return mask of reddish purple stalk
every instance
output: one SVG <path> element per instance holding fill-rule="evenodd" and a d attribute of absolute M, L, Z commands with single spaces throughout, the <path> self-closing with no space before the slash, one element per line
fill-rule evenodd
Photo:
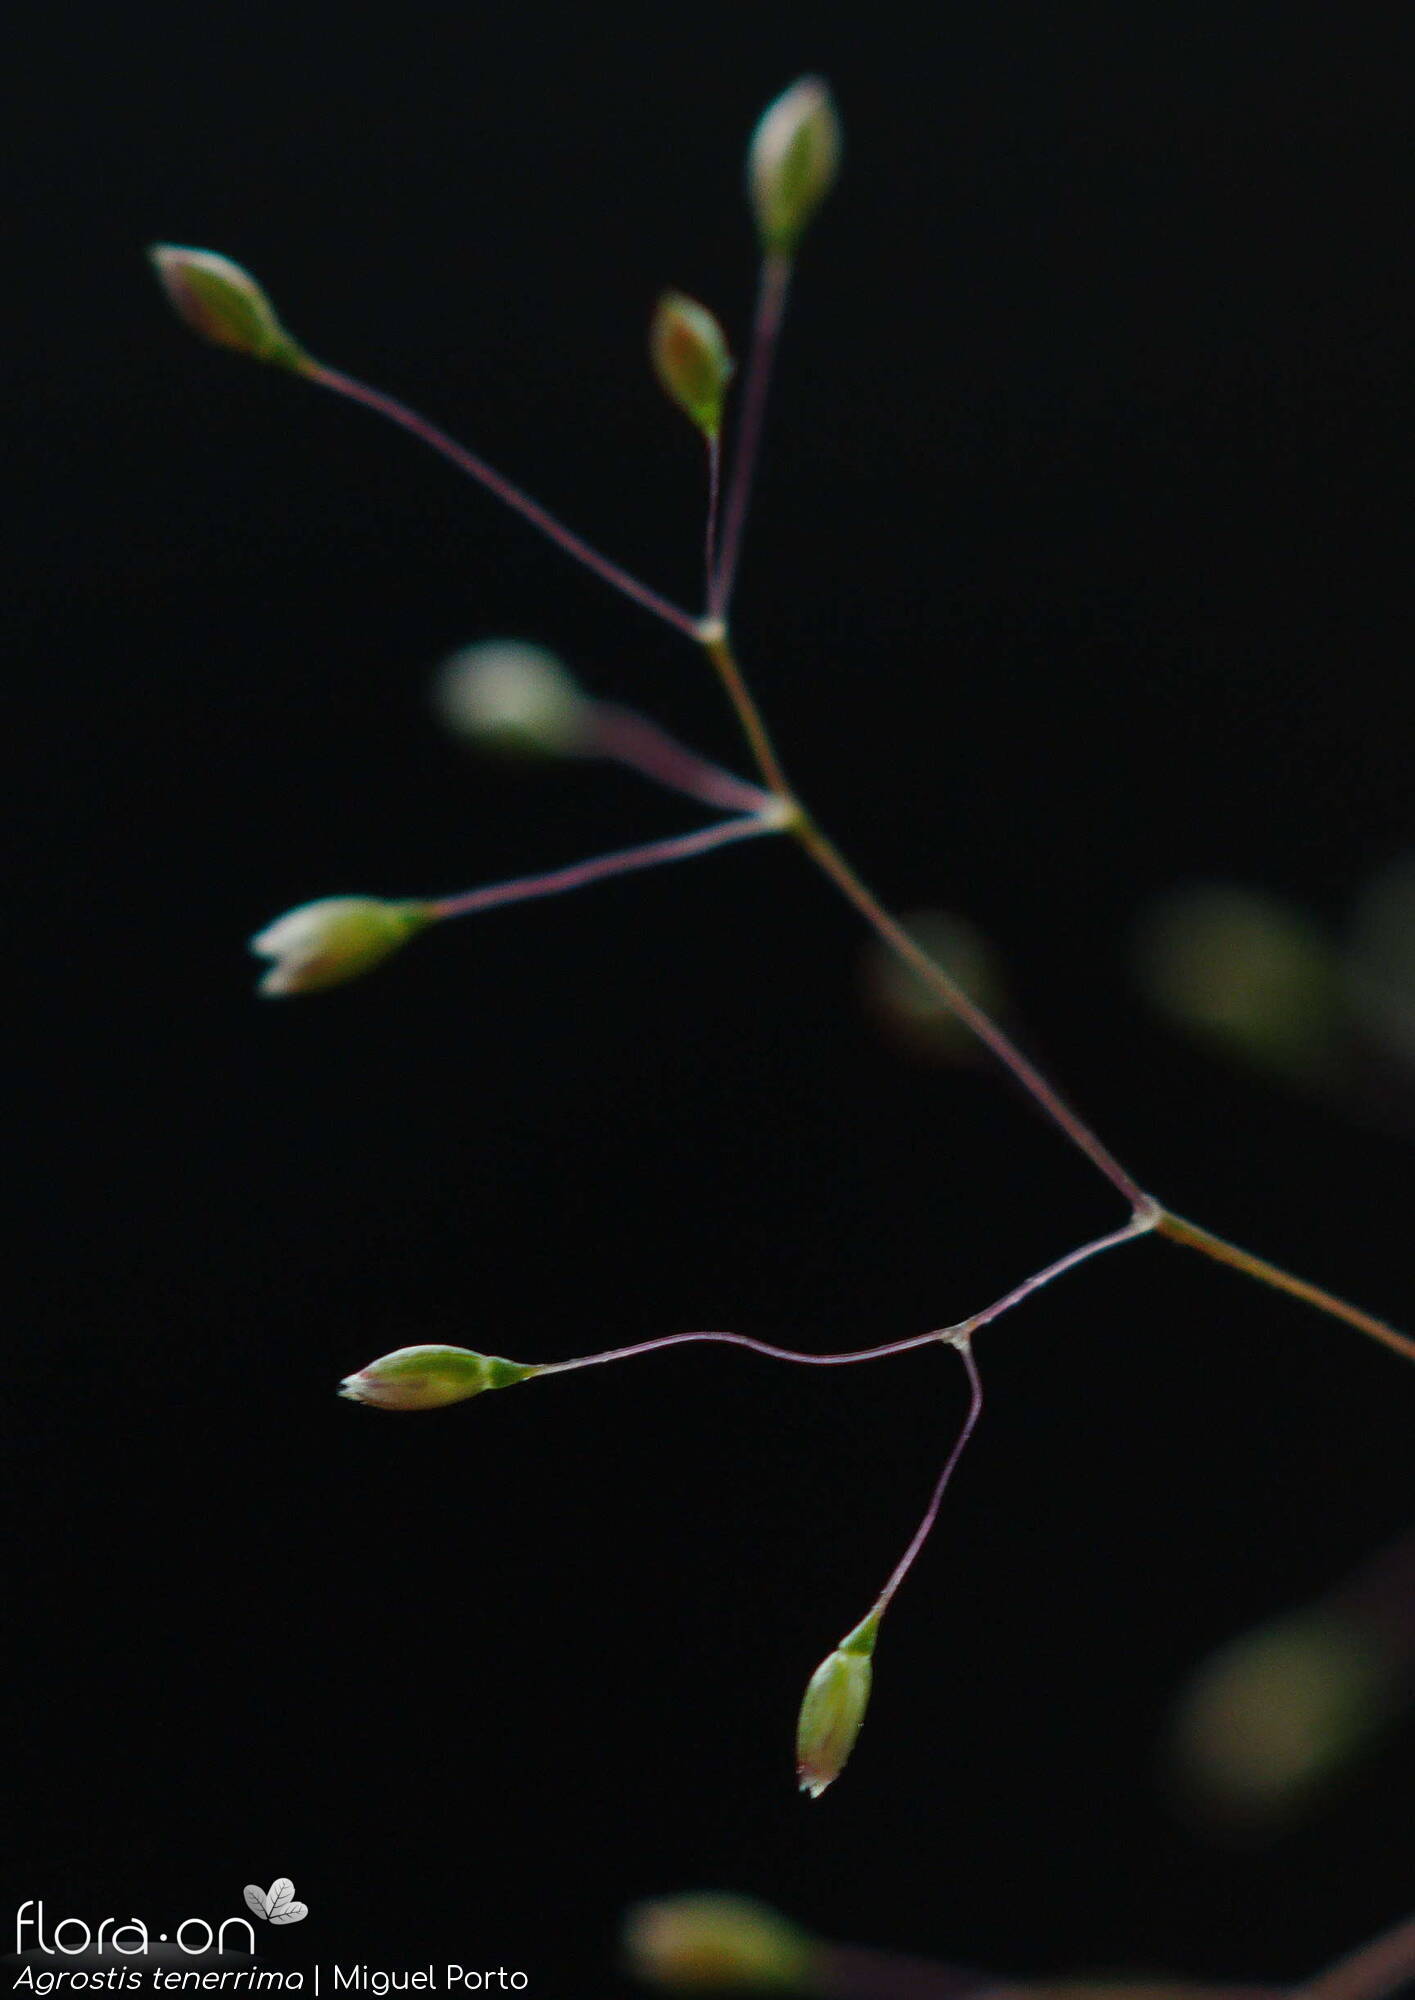
<path fill-rule="evenodd" d="M 707 439 L 707 462 L 708 488 L 705 533 L 705 556 L 704 561 L 705 599 L 711 611 L 717 556 L 717 536 L 721 490 L 722 453 L 720 435 L 714 434 Z"/>
<path fill-rule="evenodd" d="M 923 1516 L 911 1540 L 880 1593 L 873 1608 L 876 1617 L 883 1615 L 923 1548 L 936 1522 L 946 1492 L 958 1463 L 975 1429 L 983 1408 L 983 1389 L 968 1335 L 963 1335 L 953 1341 L 967 1372 L 970 1388 L 970 1406 L 962 1427 L 939 1476 Z"/>
<path fill-rule="evenodd" d="M 588 753 L 607 757 L 655 781 L 706 804 L 736 812 L 759 814 L 775 806 L 774 796 L 764 788 L 739 778 L 690 750 L 641 714 L 609 703 L 595 703 L 589 725 Z"/>
<path fill-rule="evenodd" d="M 986 1307 L 957 1324 L 870 1348 L 831 1355 L 796 1351 L 729 1331 L 698 1331 L 661 1336 L 639 1343 L 537 1367 L 537 1376 L 553 1375 L 631 1358 L 689 1343 L 730 1344 L 773 1359 L 818 1366 L 838 1366 L 873 1361 L 936 1344 L 952 1344 L 960 1354 L 970 1383 L 970 1405 L 961 1430 L 950 1451 L 917 1528 L 874 1603 L 874 1616 L 882 1616 L 922 1551 L 936 1523 L 945 1496 L 959 1462 L 981 1416 L 984 1401 L 981 1380 L 971 1348 L 971 1336 L 1048 1283 L 1091 1258 L 1155 1228 L 1159 1211 L 1136 1212 L 1124 1225 L 1071 1250 L 1020 1283 Z"/>
<path fill-rule="evenodd" d="M 305 378 L 392 421 L 435 451 L 532 524 L 560 548 L 609 585 L 690 638 L 697 637 L 698 620 L 638 580 L 571 531 L 532 498 L 481 459 L 402 402 L 331 367 L 311 360 L 302 369 Z"/>
<path fill-rule="evenodd" d="M 741 406 L 733 445 L 730 481 L 726 502 L 721 546 L 714 574 L 710 572 L 707 609 L 710 618 L 725 620 L 732 596 L 763 431 L 767 395 L 793 267 L 789 257 L 778 251 L 767 251 L 762 266 Z"/>
<path fill-rule="evenodd" d="M 1025 1280 L 985 1308 L 959 1323 L 870 1348 L 835 1354 L 821 1354 L 788 1349 L 731 1331 L 693 1331 L 655 1337 L 646 1341 L 564 1361 L 537 1365 L 537 1375 L 544 1376 L 615 1362 L 690 1343 L 720 1343 L 741 1347 L 769 1358 L 810 1365 L 835 1366 L 874 1361 L 937 1344 L 962 1341 L 1048 1283 L 1088 1259 L 1152 1229 L 1156 1225 L 1152 1216 L 1133 1216 L 1125 1225 L 1075 1248 Z"/>
<path fill-rule="evenodd" d="M 709 826 L 692 833 L 621 850 L 557 870 L 496 884 L 432 901 L 431 907 L 436 920 L 450 919 L 573 890 L 642 869 L 698 856 L 729 844 L 780 830 L 769 818 L 755 814 Z"/>

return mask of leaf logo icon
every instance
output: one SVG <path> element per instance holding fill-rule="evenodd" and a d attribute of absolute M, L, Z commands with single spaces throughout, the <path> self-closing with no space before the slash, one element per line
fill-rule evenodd
<path fill-rule="evenodd" d="M 256 1885 L 248 1885 L 244 1891 L 244 1901 L 255 1915 L 276 1925 L 284 1925 L 302 1921 L 308 1914 L 307 1905 L 295 1899 L 293 1881 L 283 1877 L 275 1880 L 267 1893 Z"/>

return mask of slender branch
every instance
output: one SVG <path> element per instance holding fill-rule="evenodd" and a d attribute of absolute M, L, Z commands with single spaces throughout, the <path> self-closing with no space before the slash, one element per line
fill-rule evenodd
<path fill-rule="evenodd" d="M 1410 1360 L 1415 1358 L 1415 1341 L 1384 1321 L 1328 1291 L 1285 1270 L 1168 1211 L 1160 1211 L 1154 1225 L 1159 1234 L 1241 1272 L 1277 1290 L 1282 1291 L 1359 1330 Z"/>
<path fill-rule="evenodd" d="M 763 788 L 739 778 L 688 749 L 639 712 L 599 701 L 592 705 L 587 727 L 586 754 L 606 757 L 662 785 L 709 805 L 739 812 L 762 813 L 767 807 L 778 808 L 775 796 Z"/>
<path fill-rule="evenodd" d="M 1133 1216 L 1126 1225 L 1069 1251 L 978 1312 L 957 1323 L 875 1347 L 836 1354 L 821 1354 L 789 1349 L 730 1331 L 694 1331 L 655 1337 L 645 1341 L 568 1360 L 538 1365 L 536 1374 L 544 1376 L 630 1359 L 666 1349 L 693 1343 L 716 1343 L 737 1346 L 773 1359 L 816 1366 L 836 1366 L 875 1361 L 936 1344 L 966 1342 L 973 1332 L 991 1323 L 1033 1293 L 1088 1259 L 1152 1229 L 1156 1225 L 1151 1214 Z"/>
<path fill-rule="evenodd" d="M 731 481 L 726 507 L 721 553 L 715 575 L 710 573 L 707 608 L 710 619 L 725 619 L 733 591 L 747 513 L 761 441 L 767 393 L 790 282 L 792 267 L 790 257 L 778 251 L 767 251 L 763 260 L 741 407 L 733 446 Z"/>
<path fill-rule="evenodd" d="M 692 1344 L 714 1343 L 735 1346 L 772 1359 L 813 1366 L 840 1366 L 879 1360 L 939 1343 L 943 1335 L 935 1330 L 876 1347 L 835 1354 L 821 1354 L 789 1349 L 732 1331 L 692 1331 L 653 1337 L 645 1341 L 558 1362 L 536 1365 L 537 1377 L 623 1361 L 667 1349 Z"/>
<path fill-rule="evenodd" d="M 780 823 L 763 812 L 727 821 L 687 834 L 618 851 L 554 871 L 500 883 L 434 901 L 431 906 L 436 920 L 452 919 L 511 904 L 562 893 L 639 870 L 694 857 L 733 843 L 781 830 Z"/>
<path fill-rule="evenodd" d="M 758 707 L 737 662 L 724 623 L 710 619 L 698 627 L 697 636 L 718 674 L 758 767 L 769 789 L 798 815 L 801 811 Z"/>
<path fill-rule="evenodd" d="M 1382 2000 L 1406 1988 L 1408 1982 L 1415 1981 L 1415 1916 L 1354 1951 L 1314 1978 L 1290 1989 L 1285 2000 Z"/>
<path fill-rule="evenodd" d="M 708 490 L 704 542 L 705 601 L 711 606 L 713 595 L 715 570 L 717 558 L 717 537 L 721 491 L 722 454 L 720 433 L 714 431 L 706 440 Z"/>
<path fill-rule="evenodd" d="M 696 636 L 699 621 L 594 549 L 504 476 L 402 402 L 327 365 L 309 359 L 300 370 L 305 378 L 382 416 L 420 440 L 532 524 L 574 560 L 627 597 L 685 635 Z"/>
<path fill-rule="evenodd" d="M 935 1337 L 945 1339 L 969 1335 L 990 1323 L 1056 1278 L 1100 1253 L 1153 1230 L 1158 1226 L 1159 1210 L 1152 1206 L 1136 1211 L 1125 1224 L 1074 1249 L 1040 1271 L 1020 1282 L 1001 1298 L 975 1315 L 950 1328 L 941 1329 Z"/>
<path fill-rule="evenodd" d="M 948 1005 L 969 1030 L 986 1046 L 1037 1106 L 1140 1214 L 1153 1207 L 1152 1200 L 1092 1130 L 986 1012 L 968 997 L 959 985 L 885 909 L 830 840 L 808 820 L 800 820 L 794 830 L 805 849 L 877 933 Z"/>
<path fill-rule="evenodd" d="M 1149 1211 L 1156 1205 L 1096 1135 L 995 1022 L 886 910 L 835 846 L 802 809 L 790 785 L 724 631 L 703 628 L 699 639 L 717 670 L 763 777 L 792 815 L 791 828 L 810 856 L 884 941 L 940 997 L 1009 1072 L 1043 1112 L 1124 1197 L 1136 1214 Z"/>
<path fill-rule="evenodd" d="M 882 1617 L 928 1539 L 937 1520 L 943 1499 L 958 1463 L 975 1429 L 983 1408 L 983 1391 L 969 1336 L 965 1334 L 955 1338 L 953 1342 L 967 1373 L 971 1393 L 969 1409 L 959 1434 L 946 1460 L 918 1527 L 875 1602 L 873 1616 Z"/>

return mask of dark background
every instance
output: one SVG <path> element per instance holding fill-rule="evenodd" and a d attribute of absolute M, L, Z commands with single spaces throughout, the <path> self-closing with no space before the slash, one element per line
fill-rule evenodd
<path fill-rule="evenodd" d="M 858 927 L 787 847 L 752 849 L 435 935 L 376 978 L 315 1003 L 257 1006 L 242 939 L 280 910 L 320 893 L 448 891 L 691 825 L 695 810 L 608 771 L 483 766 L 437 731 L 425 688 L 450 646 L 509 631 L 557 646 L 590 685 L 735 758 L 734 732 L 702 662 L 404 439 L 334 401 L 199 345 L 174 324 L 140 258 L 152 238 L 207 244 L 249 263 L 312 350 L 424 407 L 671 596 L 692 600 L 700 513 L 693 439 L 647 376 L 642 329 L 663 283 L 699 293 L 742 335 L 754 274 L 739 162 L 760 106 L 806 67 L 833 79 L 848 133 L 848 168 L 803 260 L 740 594 L 741 647 L 803 793 L 891 902 L 965 910 L 1003 953 L 1025 1042 L 1166 1200 L 1410 1323 L 1409 1119 L 1366 1122 L 1215 1064 L 1148 1014 L 1129 970 L 1133 920 L 1157 887 L 1218 874 L 1266 885 L 1336 921 L 1372 868 L 1412 844 L 1409 31 L 1403 13 L 1157 4 L 908 9 L 375 6 L 64 10 L 20 21 L 11 112 L 9 652 L 17 1144 L 7 1343 L 14 1889 L 60 1916 L 232 1914 L 243 1883 L 290 1872 L 312 1915 L 270 1958 L 524 1966 L 540 1995 L 614 1993 L 617 1913 L 642 1894 L 709 1885 L 753 1891 L 833 1934 L 1026 1973 L 1125 1963 L 1249 1977 L 1297 1976 L 1408 1906 L 1414 1740 L 1398 1732 L 1318 1817 L 1274 1844 L 1224 1847 L 1174 1817 L 1155 1778 L 1155 1737 L 1182 1674 L 1226 1634 L 1321 1589 L 1409 1518 L 1412 1375 L 1359 1337 L 1157 1243 L 1080 1273 L 979 1342 L 991 1408 L 943 1520 L 880 1645 L 874 1710 L 849 1775 L 816 1807 L 795 1797 L 788 1748 L 805 1675 L 868 1603 L 909 1532 L 963 1404 L 960 1373 L 929 1356 L 820 1376 L 703 1349 L 418 1419 L 384 1417 L 335 1400 L 336 1378 L 390 1347 L 435 1338 L 545 1360 L 690 1326 L 724 1326 L 822 1350 L 888 1339 L 960 1316 L 1119 1214 L 1106 1186 L 991 1072 L 921 1068 L 883 1040 L 858 998 Z"/>

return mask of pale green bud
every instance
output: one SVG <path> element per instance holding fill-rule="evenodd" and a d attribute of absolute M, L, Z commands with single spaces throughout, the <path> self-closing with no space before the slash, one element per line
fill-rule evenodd
<path fill-rule="evenodd" d="M 433 691 L 434 704 L 446 725 L 483 747 L 509 754 L 569 755 L 587 745 L 590 704 L 571 675 L 550 651 L 530 642 L 495 638 L 456 651 L 439 668 Z"/>
<path fill-rule="evenodd" d="M 628 1911 L 622 1940 L 629 1970 L 643 1982 L 673 1992 L 733 1990 L 802 1992 L 813 1990 L 820 1949 L 807 1933 L 756 1899 L 722 1893 L 703 1893 L 648 1901 Z"/>
<path fill-rule="evenodd" d="M 1169 892 L 1150 907 L 1137 937 L 1138 970 L 1155 1005 L 1181 1028 L 1215 1042 L 1236 1055 L 1300 1077 L 1319 1078 L 1335 1053 L 1340 970 L 1335 952 L 1312 915 L 1262 891 L 1211 882 Z"/>
<path fill-rule="evenodd" d="M 1207 1811 L 1241 1827 L 1279 1823 L 1362 1750 L 1391 1712 L 1398 1679 L 1393 1661 L 1383 1653 L 1378 1640 L 1341 1611 L 1317 1608 L 1274 1619 L 1224 1645 L 1203 1663 L 1179 1701 L 1172 1726 L 1172 1750 L 1179 1776 L 1191 1798 Z"/>
<path fill-rule="evenodd" d="M 858 1737 L 869 1699 L 872 1674 L 871 1658 L 879 1624 L 879 1614 L 873 1610 L 816 1669 L 808 1684 L 799 1715 L 797 1731 L 797 1770 L 801 1788 L 816 1799 L 840 1775 Z"/>
<path fill-rule="evenodd" d="M 764 250 L 787 256 L 792 254 L 811 217 L 837 177 L 841 150 L 841 128 L 829 88 L 820 78 L 808 76 L 797 81 L 769 106 L 756 127 L 749 148 L 748 188 Z"/>
<path fill-rule="evenodd" d="M 321 990 L 352 979 L 377 966 L 435 919 L 434 905 L 416 901 L 391 902 L 369 897 L 331 897 L 305 904 L 287 912 L 250 941 L 251 952 L 274 961 L 259 983 L 259 992 L 268 997 L 284 997 Z"/>
<path fill-rule="evenodd" d="M 661 295 L 650 328 L 650 354 L 656 374 L 667 395 L 710 440 L 719 436 L 726 390 L 735 368 L 722 327 L 709 310 L 683 293 L 671 291 Z"/>
<path fill-rule="evenodd" d="M 239 265 L 218 253 L 166 244 L 153 246 L 148 253 L 170 302 L 189 327 L 207 340 L 265 362 L 298 371 L 309 362 L 306 355 L 281 324 L 270 301 L 256 280 Z"/>
<path fill-rule="evenodd" d="M 385 1355 L 342 1381 L 338 1393 L 347 1398 L 386 1409 L 417 1410 L 440 1408 L 490 1390 L 514 1385 L 538 1373 L 538 1368 L 452 1346 L 424 1345 L 401 1348 Z"/>

